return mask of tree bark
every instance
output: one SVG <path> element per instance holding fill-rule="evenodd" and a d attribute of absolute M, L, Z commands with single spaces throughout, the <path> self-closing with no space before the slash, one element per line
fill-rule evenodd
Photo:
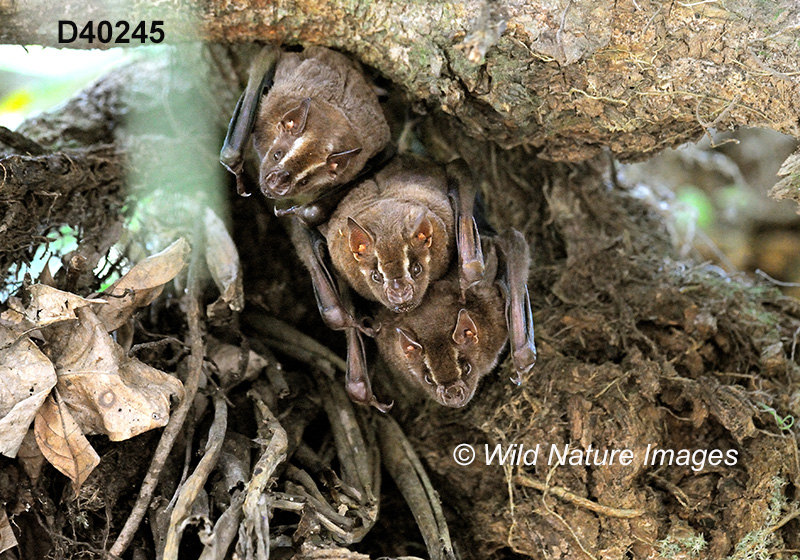
<path fill-rule="evenodd" d="M 585 0 L 536 1 L 404 2 L 255 2 L 244 7 L 223 0 L 201 3 L 180 2 L 165 11 L 146 2 L 112 2 L 106 7 L 92 7 L 83 3 L 56 6 L 49 0 L 1 4 L 0 43 L 58 45 L 58 20 L 72 20 L 80 26 L 89 21 L 164 21 L 166 41 L 202 40 L 216 42 L 272 41 L 291 44 L 319 44 L 348 51 L 409 93 L 409 101 L 456 115 L 473 137 L 492 140 L 504 147 L 526 144 L 538 148 L 540 157 L 564 161 L 582 161 L 606 147 L 621 158 L 636 158 L 698 137 L 709 128 L 723 129 L 738 125 L 769 127 L 797 137 L 800 118 L 800 80 L 796 61 L 800 59 L 800 45 L 796 40 L 800 9 L 793 0 L 758 3 L 743 1 L 676 2 L 672 0 L 608 2 Z M 88 47 L 80 40 L 65 46 Z"/>

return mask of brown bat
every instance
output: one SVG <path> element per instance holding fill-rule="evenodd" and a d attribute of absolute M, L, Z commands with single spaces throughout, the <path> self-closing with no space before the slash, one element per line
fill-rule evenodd
<path fill-rule="evenodd" d="M 324 219 L 315 215 L 316 209 L 304 207 L 328 192 L 353 180 L 364 169 L 366 162 L 386 147 L 390 139 L 390 131 L 374 90 L 367 82 L 358 65 L 340 53 L 321 47 L 309 47 L 300 53 L 282 52 L 268 45 L 254 61 L 247 87 L 235 110 L 221 154 L 221 161 L 236 175 L 239 194 L 247 195 L 240 179 L 245 143 L 252 133 L 255 148 L 260 161 L 259 185 L 263 195 L 273 199 L 287 199 L 297 205 L 287 212 L 308 212 L 313 221 Z"/>
<path fill-rule="evenodd" d="M 361 182 L 343 198 L 327 223 L 319 227 L 326 239 L 334 267 L 361 296 L 380 303 L 395 312 L 407 312 L 420 304 L 430 283 L 442 277 L 448 269 L 457 244 L 462 274 L 462 283 L 468 285 L 477 281 L 482 273 L 482 256 L 474 234 L 474 221 L 472 216 L 476 187 L 464 162 L 448 164 L 447 171 L 439 166 L 412 156 L 400 156 L 372 178 Z M 462 221 L 469 227 L 461 228 Z"/>
<path fill-rule="evenodd" d="M 335 280 L 329 273 L 324 263 L 324 256 L 322 251 L 325 241 L 316 230 L 307 228 L 299 219 L 292 219 L 289 225 L 290 236 L 300 259 L 310 272 L 318 308 L 325 324 L 332 330 L 345 330 L 347 345 L 347 369 L 345 375 L 347 393 L 353 401 L 375 407 L 382 412 L 387 412 L 393 407 L 391 403 L 387 405 L 379 402 L 372 392 L 366 359 L 362 334 L 374 337 L 376 333 L 368 320 L 357 320 L 354 316 L 348 297 L 340 297 L 340 292 Z"/>
<path fill-rule="evenodd" d="M 419 304 L 431 279 L 435 280 L 442 276 L 449 266 L 455 236 L 459 252 L 458 281 L 463 301 L 463 288 L 476 282 L 483 274 L 483 259 L 472 213 L 477 188 L 465 164 L 459 161 L 448 164 L 446 173 L 441 167 L 406 155 L 397 159 L 372 179 L 366 180 L 354 189 L 327 223 L 319 227 L 329 238 L 328 247 L 338 270 L 364 296 L 382 303 L 395 312 L 406 311 Z M 356 319 L 344 293 L 327 266 L 318 234 L 294 221 L 291 229 L 293 244 L 310 272 L 320 313 L 329 328 L 346 331 L 348 344 L 347 391 L 353 401 L 374 406 L 385 413 L 391 406 L 379 403 L 372 392 L 364 353 L 362 333 L 375 337 L 375 330 L 368 321 Z M 358 224 L 353 216 L 368 224 L 369 229 Z"/>
<path fill-rule="evenodd" d="M 532 369 L 536 359 L 532 315 L 526 283 L 530 261 L 528 245 L 520 232 L 514 230 L 500 238 L 484 240 L 487 259 L 483 278 L 463 292 L 460 274 L 452 272 L 432 285 L 425 301 L 415 310 L 400 315 L 382 309 L 375 318 L 382 324 L 376 339 L 380 352 L 395 372 L 409 380 L 442 405 L 456 408 L 465 406 L 473 397 L 479 381 L 495 367 L 500 353 L 510 338 L 512 359 L 516 370 L 515 383 L 520 384 L 521 376 Z M 497 277 L 498 261 L 496 248 L 500 250 L 505 266 L 504 278 Z"/>

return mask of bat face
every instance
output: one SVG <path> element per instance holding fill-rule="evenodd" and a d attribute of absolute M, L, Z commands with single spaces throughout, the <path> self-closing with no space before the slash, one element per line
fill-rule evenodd
<path fill-rule="evenodd" d="M 442 168 L 419 158 L 399 156 L 373 177 L 362 181 L 343 198 L 328 222 L 321 229 L 327 240 L 332 262 L 337 271 L 361 297 L 378 302 L 394 313 L 406 313 L 421 304 L 431 282 L 438 280 L 446 273 L 453 258 L 455 243 L 454 212 L 448 195 L 447 184 Z"/>
<path fill-rule="evenodd" d="M 380 314 L 381 329 L 376 339 L 381 353 L 395 371 L 407 379 L 443 406 L 457 408 L 465 406 L 473 397 L 480 379 L 492 370 L 508 338 L 505 324 L 503 295 L 492 282 L 476 287 L 469 291 L 465 304 L 459 301 L 460 290 L 457 276 L 450 275 L 444 279 L 434 283 L 427 298 L 417 309 L 402 315 Z"/>
<path fill-rule="evenodd" d="M 356 176 L 361 167 L 350 164 L 362 151 L 357 135 L 340 110 L 330 104 L 306 97 L 296 106 L 285 112 L 278 111 L 274 106 L 266 102 L 260 111 L 254 134 L 254 145 L 261 161 L 259 183 L 262 193 L 270 199 L 279 199 L 303 197 L 313 198 L 326 188 L 347 182 Z"/>
<path fill-rule="evenodd" d="M 426 292 L 431 278 L 431 264 L 432 252 L 441 252 L 447 241 L 444 224 L 435 214 L 419 206 L 396 204 L 384 204 L 386 212 L 377 214 L 382 216 L 382 222 L 362 226 L 354 218 L 348 218 L 347 236 L 352 258 L 352 266 L 356 267 L 372 298 L 397 314 L 417 308 Z"/>

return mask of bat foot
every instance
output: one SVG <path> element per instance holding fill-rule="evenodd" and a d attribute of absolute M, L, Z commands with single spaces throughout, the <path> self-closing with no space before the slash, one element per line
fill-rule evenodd
<path fill-rule="evenodd" d="M 461 270 L 459 280 L 460 288 L 463 295 L 469 288 L 482 280 L 484 276 L 484 263 L 482 258 L 467 262 L 461 263 Z"/>
<path fill-rule="evenodd" d="M 370 317 L 364 317 L 359 321 L 357 321 L 355 326 L 360 332 L 369 337 L 374 338 L 380 332 L 381 326 L 381 322 L 376 322 Z"/>
<path fill-rule="evenodd" d="M 236 173 L 236 180 L 237 194 L 242 197 L 249 197 L 252 193 L 248 192 L 244 184 L 240 174 Z"/>
<path fill-rule="evenodd" d="M 518 385 L 521 384 L 522 376 L 526 375 L 531 371 L 535 364 L 537 359 L 537 354 L 535 348 L 531 346 L 525 346 L 513 350 L 512 357 L 516 373 L 516 377 L 511 379 Z"/>
<path fill-rule="evenodd" d="M 383 413 L 389 412 L 392 408 L 394 403 L 384 404 L 378 401 L 368 384 L 361 381 L 352 381 L 347 383 L 347 393 L 351 401 L 364 405 L 371 406 Z"/>

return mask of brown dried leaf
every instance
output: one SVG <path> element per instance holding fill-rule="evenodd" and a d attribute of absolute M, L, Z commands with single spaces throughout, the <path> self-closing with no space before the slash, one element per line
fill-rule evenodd
<path fill-rule="evenodd" d="M 106 331 L 110 332 L 117 329 L 131 317 L 137 308 L 150 304 L 161 292 L 165 284 L 174 278 L 184 268 L 190 249 L 188 242 L 184 239 L 180 238 L 164 250 L 147 258 L 136 265 L 106 291 L 102 295 L 106 304 L 97 311 L 97 315 L 105 326 Z"/>
<path fill-rule="evenodd" d="M 4 508 L 0 508 L 0 554 L 18 545 L 18 544 L 7 516 L 7 514 Z"/>
<path fill-rule="evenodd" d="M 217 367 L 222 386 L 228 386 L 237 382 L 256 379 L 270 364 L 264 357 L 251 350 L 245 355 L 241 347 L 222 342 L 215 338 L 208 336 L 207 349 L 207 356 Z M 245 358 L 247 361 L 242 373 Z"/>
<path fill-rule="evenodd" d="M 210 208 L 206 208 L 204 219 L 206 238 L 206 262 L 211 275 L 221 294 L 219 301 L 224 302 L 232 311 L 241 311 L 244 306 L 244 299 L 242 281 L 242 270 L 236 247 L 223 222 Z"/>
<path fill-rule="evenodd" d="M 17 454 L 17 458 L 34 486 L 36 485 L 41 475 L 45 460 L 44 456 L 36 441 L 35 434 L 33 429 L 29 429 L 24 438 Z"/>
<path fill-rule="evenodd" d="M 57 389 L 77 422 L 85 434 L 106 434 L 113 441 L 125 440 L 151 429 L 164 426 L 169 420 L 170 397 L 183 398 L 183 384 L 176 378 L 126 355 L 106 331 L 106 327 L 90 308 L 83 308 L 77 311 L 79 324 L 53 338 L 49 349 L 58 377 Z"/>
<path fill-rule="evenodd" d="M 0 454 L 14 458 L 39 408 L 56 383 L 55 369 L 50 361 L 28 337 L 20 337 L 17 332 L 0 324 Z"/>
<path fill-rule="evenodd" d="M 91 446 L 68 409 L 62 402 L 56 389 L 51 393 L 37 413 L 34 425 L 35 434 L 38 445 L 47 460 L 57 469 L 72 480 L 76 494 L 83 483 L 99 462 L 99 456 Z"/>
<path fill-rule="evenodd" d="M 29 287 L 30 302 L 26 307 L 22 306 L 21 301 L 17 298 L 9 298 L 9 304 L 10 310 L 3 314 L 4 319 L 13 320 L 12 314 L 21 315 L 28 323 L 30 327 L 42 327 L 53 324 L 76 319 L 75 310 L 94 303 L 104 304 L 104 300 L 94 299 L 87 299 L 71 293 L 60 290 L 44 284 L 34 284 Z M 14 321 L 19 323 L 19 317 Z"/>

